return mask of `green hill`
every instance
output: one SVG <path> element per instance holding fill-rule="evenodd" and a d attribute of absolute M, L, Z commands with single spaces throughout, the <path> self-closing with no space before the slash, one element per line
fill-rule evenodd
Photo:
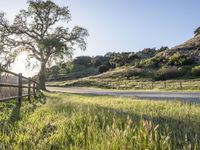
<path fill-rule="evenodd" d="M 73 68 L 60 74 L 68 67 L 64 65 L 59 69 L 55 70 L 50 68 L 51 71 L 52 69 L 54 73 L 53 75 L 50 71 L 48 81 L 63 81 L 61 82 L 48 83 L 52 85 L 73 86 L 86 86 L 106 88 L 122 88 L 124 87 L 128 89 L 138 87 L 138 82 L 161 82 L 165 81 L 171 82 L 175 82 L 175 80 L 184 80 L 186 84 L 188 79 L 198 79 L 200 76 L 200 35 L 195 35 L 194 37 L 183 43 L 170 49 L 167 47 L 162 47 L 158 49 L 154 48 L 145 48 L 144 50 L 136 52 L 121 52 L 123 53 L 110 52 L 102 56 L 97 56 L 93 57 L 87 56 L 79 56 L 73 60 Z M 193 89 L 198 89 L 197 87 Z M 193 84 L 196 85 L 197 83 Z"/>

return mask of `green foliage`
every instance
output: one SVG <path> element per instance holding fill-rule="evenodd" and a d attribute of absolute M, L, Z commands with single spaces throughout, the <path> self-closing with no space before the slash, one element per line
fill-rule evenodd
<path fill-rule="evenodd" d="M 99 67 L 101 65 L 105 64 L 109 64 L 109 60 L 110 58 L 106 56 L 97 56 L 93 58 L 92 59 L 92 65 L 95 67 Z"/>
<path fill-rule="evenodd" d="M 106 65 L 104 64 L 98 67 L 99 74 L 100 73 L 101 73 L 105 72 L 109 70 L 109 67 Z"/>
<path fill-rule="evenodd" d="M 129 62 L 128 57 L 129 53 L 113 53 L 110 59 L 110 63 L 115 65 L 117 67 L 122 66 Z"/>
<path fill-rule="evenodd" d="M 157 52 L 158 54 L 158 52 L 162 52 L 169 49 L 167 46 L 160 46 L 162 47 L 158 49 Z"/>
<path fill-rule="evenodd" d="M 195 61 L 191 58 L 185 55 L 181 54 L 178 52 L 176 53 L 169 58 L 168 64 L 171 65 L 179 66 L 188 65 L 192 65 L 194 62 Z"/>
<path fill-rule="evenodd" d="M 175 78 L 179 77 L 183 75 L 180 70 L 176 67 L 169 66 L 167 67 L 163 67 L 157 71 L 155 78 L 157 80 L 166 80 Z"/>
<path fill-rule="evenodd" d="M 167 59 L 164 57 L 159 56 L 155 56 L 155 57 L 148 59 L 142 60 L 139 64 L 140 66 L 145 67 L 152 68 L 156 68 L 160 67 L 167 62 Z"/>
<path fill-rule="evenodd" d="M 71 71 L 74 67 L 74 65 L 70 62 L 66 62 L 68 63 L 58 63 L 58 64 L 53 66 L 48 69 L 48 76 L 54 76 L 60 74 L 66 74 L 70 72 L 71 72 Z"/>
<path fill-rule="evenodd" d="M 93 58 L 92 61 L 92 65 L 95 67 L 97 67 L 103 64 L 103 58 L 105 57 L 101 56 L 97 56 Z"/>
<path fill-rule="evenodd" d="M 132 64 L 140 58 L 133 52 L 127 52 L 117 53 L 113 52 L 115 53 L 110 53 L 106 55 L 110 57 L 110 58 L 109 62 L 117 67 L 126 65 L 131 64 Z"/>
<path fill-rule="evenodd" d="M 154 57 L 157 52 L 155 48 L 145 48 L 145 49 L 136 53 L 136 56 L 140 59 L 145 59 L 149 58 Z"/>
<path fill-rule="evenodd" d="M 200 66 L 195 66 L 191 69 L 193 70 L 191 71 L 193 75 L 198 76 L 200 76 Z"/>
<path fill-rule="evenodd" d="M 72 74 L 73 72 L 77 72 L 85 70 L 88 68 L 90 68 L 85 66 L 86 65 L 74 64 L 71 70 Z"/>
<path fill-rule="evenodd" d="M 181 72 L 182 75 L 190 76 L 191 74 L 192 66 L 187 66 L 189 65 L 186 66 L 182 66 L 177 69 Z"/>
<path fill-rule="evenodd" d="M 124 77 L 127 77 L 125 78 L 130 79 L 130 77 L 137 76 L 141 75 L 143 71 L 143 69 L 139 68 L 130 69 L 126 68 L 124 72 Z"/>
<path fill-rule="evenodd" d="M 89 56 L 78 56 L 80 57 L 76 57 L 73 61 L 74 64 L 82 65 L 86 67 L 92 66 L 91 65 L 92 58 Z"/>

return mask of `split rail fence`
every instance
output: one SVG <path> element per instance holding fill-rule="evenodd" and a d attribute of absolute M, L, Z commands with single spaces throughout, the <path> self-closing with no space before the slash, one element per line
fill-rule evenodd
<path fill-rule="evenodd" d="M 19 74 L 3 69 L 0 68 L 0 102 L 10 101 L 15 99 L 19 102 L 17 103 L 21 103 L 22 99 L 26 97 L 27 97 L 29 101 L 31 100 L 31 96 L 37 95 L 36 94 L 36 92 L 39 91 L 39 84 L 35 81 L 30 78 L 28 78 L 24 77 L 20 72 Z"/>

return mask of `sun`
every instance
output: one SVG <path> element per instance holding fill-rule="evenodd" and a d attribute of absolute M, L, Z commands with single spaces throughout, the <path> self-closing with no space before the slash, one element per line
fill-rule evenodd
<path fill-rule="evenodd" d="M 11 65 L 11 71 L 17 73 L 22 73 L 23 76 L 27 77 L 31 77 L 37 74 L 38 73 L 38 69 L 27 68 L 26 66 L 27 62 L 26 63 L 27 54 L 24 52 L 22 52 L 22 53 L 18 55 L 16 59 L 14 64 Z"/>

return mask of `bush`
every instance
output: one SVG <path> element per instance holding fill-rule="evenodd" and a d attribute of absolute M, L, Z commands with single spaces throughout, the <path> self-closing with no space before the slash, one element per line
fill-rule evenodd
<path fill-rule="evenodd" d="M 140 75 L 140 77 L 147 78 L 153 78 L 155 75 L 155 70 L 150 68 L 146 68 L 144 69 L 143 69 Z"/>
<path fill-rule="evenodd" d="M 193 67 L 191 73 L 192 71 L 192 74 L 196 76 L 200 76 L 200 65 L 198 66 Z"/>
<path fill-rule="evenodd" d="M 137 76 L 141 75 L 142 71 L 143 70 L 139 68 L 136 68 L 132 69 L 127 70 L 129 69 L 127 69 L 124 74 L 124 76 L 128 79 L 130 79 L 130 77 Z"/>
<path fill-rule="evenodd" d="M 101 73 L 105 72 L 109 70 L 109 67 L 106 65 L 102 65 L 98 67 L 98 72 Z"/>
<path fill-rule="evenodd" d="M 163 65 L 161 64 L 165 64 L 167 61 L 167 59 L 165 57 L 157 56 L 155 57 L 141 61 L 140 64 L 142 66 L 148 68 L 157 68 Z"/>
<path fill-rule="evenodd" d="M 89 56 L 78 56 L 80 57 L 76 57 L 73 61 L 74 64 L 83 65 L 86 67 L 91 66 L 91 62 L 92 58 Z"/>
<path fill-rule="evenodd" d="M 194 60 L 192 57 L 187 57 L 189 56 L 181 54 L 178 52 L 176 53 L 169 58 L 168 64 L 170 65 L 181 66 L 186 65 L 190 65 L 194 64 L 195 61 Z"/>
<path fill-rule="evenodd" d="M 168 66 L 170 67 L 164 67 L 158 70 L 156 73 L 155 79 L 158 80 L 165 80 L 179 77 L 183 75 L 181 71 L 176 67 Z"/>
<path fill-rule="evenodd" d="M 182 75 L 191 75 L 191 71 L 192 67 L 190 66 L 181 66 L 183 67 L 179 67 L 178 69 Z"/>

